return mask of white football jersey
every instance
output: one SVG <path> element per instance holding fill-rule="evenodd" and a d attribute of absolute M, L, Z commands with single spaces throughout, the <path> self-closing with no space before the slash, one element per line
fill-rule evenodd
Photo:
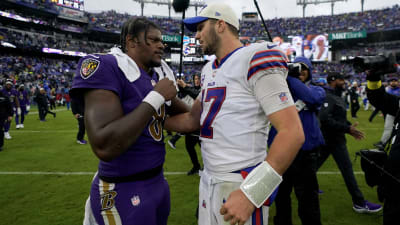
<path fill-rule="evenodd" d="M 218 65 L 216 60 L 210 62 L 202 69 L 201 80 L 202 91 L 200 96 L 202 105 L 201 124 L 200 132 L 202 155 L 205 169 L 212 174 L 221 174 L 238 170 L 253 166 L 265 159 L 266 153 L 268 130 L 268 122 L 267 115 L 293 105 L 292 99 L 286 83 L 287 69 L 287 58 L 280 48 L 271 43 L 263 42 L 239 48 L 224 57 Z M 282 83 L 283 88 L 265 87 L 267 89 L 273 90 L 273 94 L 267 96 L 269 108 L 265 112 L 256 98 L 254 88 L 259 77 L 268 75 Z"/>
<path fill-rule="evenodd" d="M 326 36 L 322 35 L 319 35 L 315 37 L 312 42 L 313 50 L 313 60 L 316 61 L 324 61 L 328 60 L 328 42 Z M 319 57 L 317 56 L 322 55 Z M 322 50 L 320 48 L 321 46 Z M 321 50 L 322 52 L 322 53 L 320 52 Z"/>
<path fill-rule="evenodd" d="M 292 43 L 292 47 L 296 53 L 296 57 L 301 56 L 303 56 L 302 49 L 303 38 L 300 36 L 295 36 L 294 38 L 293 36 Z"/>

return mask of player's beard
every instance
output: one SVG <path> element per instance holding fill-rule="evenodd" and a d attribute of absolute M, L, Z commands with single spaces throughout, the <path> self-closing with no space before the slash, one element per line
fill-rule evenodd
<path fill-rule="evenodd" d="M 153 58 L 152 58 L 149 63 L 149 66 L 150 68 L 155 67 L 160 67 L 161 65 L 161 58 L 159 61 L 157 58 L 157 60 Z"/>
<path fill-rule="evenodd" d="M 162 66 L 161 65 L 161 61 L 157 62 L 159 61 L 151 60 L 149 63 L 149 68 L 158 67 Z"/>
<path fill-rule="evenodd" d="M 203 50 L 203 53 L 207 55 L 212 55 L 216 54 L 217 49 L 220 44 L 220 39 L 217 35 L 214 29 L 210 29 L 209 33 L 208 34 L 208 41 L 207 39 L 208 45 L 205 46 Z"/>

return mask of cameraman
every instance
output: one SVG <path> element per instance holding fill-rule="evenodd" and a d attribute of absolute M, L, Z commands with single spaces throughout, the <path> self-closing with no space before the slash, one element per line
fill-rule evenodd
<path fill-rule="evenodd" d="M 274 218 L 274 225 L 292 225 L 291 212 L 291 194 L 293 187 L 298 201 L 298 213 L 303 225 L 321 225 L 319 198 L 318 195 L 318 183 L 316 174 L 317 168 L 317 162 L 320 146 L 324 144 L 324 140 L 318 123 L 317 116 L 318 111 L 324 100 L 326 95 L 324 89 L 321 87 L 310 85 L 312 78 L 312 65 L 309 59 L 305 57 L 296 57 L 293 66 L 289 66 L 289 75 L 287 79 L 288 86 L 294 101 L 302 123 L 305 136 L 305 141 L 298 154 L 291 165 L 283 175 L 283 180 L 279 187 L 277 196 L 275 201 L 276 207 L 276 215 Z M 277 133 L 275 128 L 272 126 L 268 139 L 268 145 L 270 145 Z"/>
<path fill-rule="evenodd" d="M 388 72 L 381 68 L 373 70 L 367 71 L 367 96 L 372 105 L 383 112 L 389 115 L 395 116 L 391 145 L 388 157 L 383 168 L 389 173 L 395 177 L 391 177 L 385 174 L 384 173 L 382 184 L 384 198 L 383 221 L 383 225 L 395 225 L 399 224 L 400 206 L 400 139 L 396 137 L 400 135 L 399 123 L 400 119 L 399 106 L 400 98 L 396 96 L 387 93 L 382 85 L 380 75 Z"/>

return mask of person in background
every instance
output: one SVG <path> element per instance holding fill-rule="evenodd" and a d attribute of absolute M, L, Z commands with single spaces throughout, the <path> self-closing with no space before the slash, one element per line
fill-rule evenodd
<path fill-rule="evenodd" d="M 72 99 L 71 104 L 72 113 L 77 120 L 79 129 L 77 135 L 77 139 L 76 139 L 78 144 L 87 144 L 87 142 L 84 138 L 85 133 L 84 114 L 84 101 L 78 98 L 74 99 Z"/>
<path fill-rule="evenodd" d="M 13 80 L 7 79 L 5 85 L 5 86 L 2 90 L 3 94 L 8 97 L 13 107 L 14 114 L 22 115 L 21 114 L 21 110 L 19 102 L 18 97 L 17 98 L 18 93 L 13 87 Z M 11 121 L 6 121 L 4 125 L 4 136 L 6 139 L 10 139 L 12 138 L 10 134 L 9 135 L 9 130 L 11 125 Z"/>
<path fill-rule="evenodd" d="M 48 113 L 52 114 L 55 119 L 57 113 L 49 111 L 48 104 L 49 106 L 48 100 L 45 89 L 43 88 L 39 88 L 39 90 L 36 95 L 35 97 L 35 101 L 37 102 L 39 114 L 39 119 L 41 122 L 45 122 L 46 120 L 46 116 Z"/>
<path fill-rule="evenodd" d="M 12 120 L 13 112 L 12 104 L 11 103 L 8 96 L 5 96 L 3 92 L 0 91 L 0 151 L 4 150 L 3 149 L 4 141 L 4 133 L 3 128 L 4 130 L 4 124 L 6 121 L 9 122 Z"/>
<path fill-rule="evenodd" d="M 201 167 L 196 152 L 195 147 L 198 143 L 200 146 L 199 134 L 199 130 L 194 132 L 185 134 L 185 146 L 188 153 L 190 157 L 192 163 L 192 167 L 187 173 L 187 175 L 191 175 L 198 174 Z M 201 91 L 200 82 L 200 75 L 193 75 L 193 86 L 191 86 L 186 83 L 181 79 L 176 80 L 179 87 L 179 91 L 182 95 L 181 100 L 190 106 L 192 106 L 194 101 L 197 97 Z"/>
<path fill-rule="evenodd" d="M 317 167 L 317 161 L 321 146 L 325 144 L 323 136 L 320 129 L 317 115 L 320 107 L 324 101 L 326 95 L 325 90 L 321 87 L 312 85 L 312 65 L 309 59 L 304 57 L 296 57 L 293 63 L 300 63 L 301 67 L 301 72 L 299 77 L 295 77 L 290 74 L 287 78 L 289 88 L 299 114 L 305 136 L 305 141 L 295 159 L 288 169 L 283 175 L 283 181 L 279 186 L 277 195 L 275 200 L 276 210 L 276 214 L 273 221 L 275 225 L 292 225 L 292 208 L 291 193 L 293 188 L 298 201 L 298 214 L 303 225 L 321 225 L 320 207 L 318 194 Z M 271 145 L 277 133 L 275 127 L 272 127 L 268 137 L 268 145 Z"/>
<path fill-rule="evenodd" d="M 67 110 L 71 109 L 70 108 L 71 100 L 69 93 L 69 89 L 67 86 L 64 90 L 63 95 L 64 100 L 65 98 L 65 102 Z"/>
<path fill-rule="evenodd" d="M 350 105 L 352 118 L 357 118 L 357 113 L 360 108 L 359 100 L 359 96 L 358 85 L 357 81 L 355 81 L 352 83 L 352 87 L 349 90 L 350 101 Z"/>
<path fill-rule="evenodd" d="M 49 94 L 48 92 L 48 97 L 50 106 L 50 110 L 56 109 L 56 93 L 55 88 L 51 88 Z"/>
<path fill-rule="evenodd" d="M 373 106 L 380 110 L 387 115 L 395 116 L 393 129 L 394 135 L 392 136 L 390 148 L 388 151 L 388 156 L 383 167 L 386 173 L 382 173 L 382 177 L 380 187 L 382 190 L 384 200 L 383 215 L 383 225 L 399 225 L 400 205 L 400 161 L 400 128 L 399 124 L 400 120 L 400 109 L 399 105 L 400 97 L 395 95 L 389 94 L 382 85 L 381 77 L 382 73 L 378 71 L 383 68 L 375 68 L 376 71 L 367 71 L 367 92 L 368 98 Z"/>
<path fill-rule="evenodd" d="M 326 145 L 322 147 L 318 161 L 318 167 L 319 169 L 329 156 L 331 153 L 341 173 L 346 185 L 348 191 L 352 198 L 354 211 L 360 213 L 374 213 L 378 212 L 382 209 L 381 205 L 369 202 L 364 197 L 359 187 L 355 178 L 352 165 L 346 144 L 346 140 L 345 133 L 353 136 L 356 140 L 360 140 L 364 138 L 364 133 L 357 129 L 356 127 L 358 123 L 351 124 L 351 122 L 347 120 L 347 114 L 346 105 L 342 97 L 342 93 L 345 89 L 345 77 L 343 74 L 336 72 L 329 72 L 327 78 L 328 86 L 326 89 L 326 98 L 319 113 L 321 128 L 325 141 Z"/>
<path fill-rule="evenodd" d="M 383 150 L 390 138 L 392 133 L 395 116 L 389 115 L 391 114 L 386 114 L 384 118 L 385 118 L 384 128 L 380 141 L 376 143 L 373 145 L 379 149 Z M 400 97 L 400 89 L 398 79 L 394 77 L 393 77 L 388 80 L 389 84 L 385 89 L 385 91 L 389 94 L 394 95 Z"/>
<path fill-rule="evenodd" d="M 20 84 L 18 88 L 18 99 L 20 104 L 21 110 L 21 114 L 19 117 L 18 113 L 15 117 L 16 125 L 16 129 L 24 128 L 25 115 L 30 111 L 30 103 L 28 93 L 25 89 L 25 88 L 24 84 Z"/>

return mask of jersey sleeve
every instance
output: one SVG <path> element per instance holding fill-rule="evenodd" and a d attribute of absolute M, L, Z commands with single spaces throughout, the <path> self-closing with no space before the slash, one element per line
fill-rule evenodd
<path fill-rule="evenodd" d="M 286 80 L 279 74 L 270 74 L 267 76 L 261 76 L 256 84 L 255 89 L 255 95 L 257 99 L 260 103 L 264 111 L 267 116 L 273 113 L 286 108 L 290 106 L 294 105 L 293 99 L 289 90 Z"/>
<path fill-rule="evenodd" d="M 285 54 L 281 51 L 279 47 L 274 47 L 269 50 L 270 46 L 267 45 L 265 49 L 261 49 L 255 52 L 251 59 L 247 75 L 247 79 L 252 87 L 254 87 L 257 80 L 262 76 L 273 74 L 280 74 L 286 79 L 288 69 L 287 64 L 287 58 Z"/>
<path fill-rule="evenodd" d="M 102 89 L 112 91 L 116 93 L 121 98 L 122 83 L 119 75 L 120 73 L 117 65 L 115 59 L 112 55 L 102 55 L 100 56 L 90 55 L 83 58 L 79 61 L 78 65 L 73 82 L 71 91 L 70 95 L 76 96 L 84 89 Z"/>

